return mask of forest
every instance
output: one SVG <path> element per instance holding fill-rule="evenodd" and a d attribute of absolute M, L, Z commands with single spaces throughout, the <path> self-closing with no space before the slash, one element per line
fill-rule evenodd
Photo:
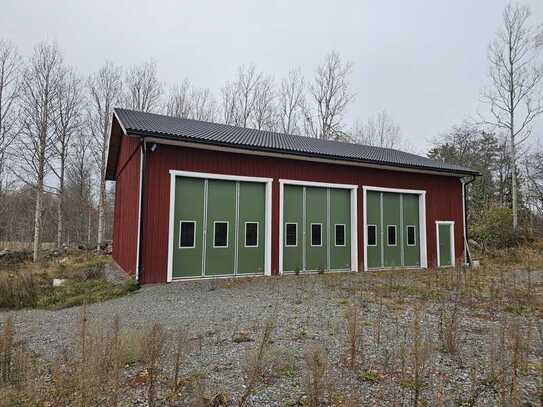
<path fill-rule="evenodd" d="M 160 61 L 150 61 L 124 68 L 106 60 L 100 69 L 87 76 L 65 62 L 61 44 L 50 42 L 36 44 L 31 55 L 21 55 L 16 43 L 0 38 L 0 247 L 32 247 L 34 259 L 38 259 L 41 247 L 81 246 L 94 247 L 110 240 L 114 187 L 103 180 L 109 128 L 113 108 L 120 107 L 290 134 L 407 150 L 477 169 L 482 174 L 468 188 L 468 214 L 470 221 L 470 235 L 479 247 L 502 247 L 542 234 L 543 225 L 543 147 L 539 144 L 542 135 L 534 131 L 543 112 L 543 30 L 532 20 L 529 7 L 511 4 L 504 11 L 502 24 L 488 48 L 488 79 L 481 86 L 481 109 L 476 112 L 465 111 L 466 119 L 440 134 L 436 134 L 429 151 L 417 151 L 407 140 L 399 125 L 385 109 L 373 117 L 349 110 L 356 95 L 351 79 L 357 74 L 357 67 L 336 52 L 330 52 L 315 69 L 313 78 L 305 78 L 295 66 L 285 78 L 276 78 L 252 65 L 241 65 L 235 77 L 218 90 L 195 87 L 187 77 L 175 84 L 161 82 Z"/>

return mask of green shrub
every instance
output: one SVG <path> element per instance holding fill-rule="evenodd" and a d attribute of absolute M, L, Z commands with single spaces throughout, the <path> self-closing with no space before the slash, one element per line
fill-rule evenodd
<path fill-rule="evenodd" d="M 513 246 L 517 241 L 517 236 L 513 233 L 512 226 L 512 221 L 513 217 L 511 208 L 494 207 L 490 207 L 483 210 L 479 216 L 472 225 L 470 237 L 482 245 L 484 249 L 499 249 Z"/>

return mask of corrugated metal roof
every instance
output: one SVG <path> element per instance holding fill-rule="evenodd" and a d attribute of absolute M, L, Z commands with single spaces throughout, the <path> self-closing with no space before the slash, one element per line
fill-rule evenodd
<path fill-rule="evenodd" d="M 127 133 L 188 141 L 197 143 L 226 146 L 249 150 L 275 152 L 285 154 L 358 162 L 370 164 L 460 174 L 478 175 L 477 171 L 464 167 L 435 160 L 398 150 L 343 142 L 331 141 L 233 126 L 228 125 L 174 117 L 124 109 L 115 109 L 115 113 Z"/>

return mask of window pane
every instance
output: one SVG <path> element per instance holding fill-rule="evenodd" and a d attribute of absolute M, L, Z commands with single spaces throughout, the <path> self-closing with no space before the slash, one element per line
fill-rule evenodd
<path fill-rule="evenodd" d="M 376 225 L 368 225 L 367 228 L 367 235 L 368 245 L 371 246 L 375 246 L 377 245 L 376 240 Z"/>
<path fill-rule="evenodd" d="M 311 245 L 314 246 L 320 246 L 322 245 L 321 234 L 321 225 L 319 224 L 312 224 L 311 227 Z"/>
<path fill-rule="evenodd" d="M 344 246 L 345 244 L 345 225 L 340 224 L 336 224 L 338 225 L 335 225 L 335 242 L 336 246 Z"/>
<path fill-rule="evenodd" d="M 388 233 L 388 245 L 391 246 L 395 246 L 396 244 L 396 226 L 394 225 L 390 225 L 387 227 Z"/>
<path fill-rule="evenodd" d="M 407 244 L 411 246 L 415 246 L 416 244 L 416 227 L 414 226 L 407 226 Z"/>
<path fill-rule="evenodd" d="M 297 224 L 295 223 L 287 223 L 286 226 L 286 246 L 297 246 Z"/>
<path fill-rule="evenodd" d="M 195 222 L 188 222 L 182 221 L 180 225 L 180 242 L 179 247 L 195 247 Z"/>
<path fill-rule="evenodd" d="M 215 222 L 214 225 L 214 247 L 227 247 L 228 245 L 228 223 L 226 222 Z"/>
<path fill-rule="evenodd" d="M 250 222 L 252 223 L 246 223 L 245 226 L 245 246 L 248 247 L 256 247 L 258 244 L 258 223 L 254 222 Z"/>

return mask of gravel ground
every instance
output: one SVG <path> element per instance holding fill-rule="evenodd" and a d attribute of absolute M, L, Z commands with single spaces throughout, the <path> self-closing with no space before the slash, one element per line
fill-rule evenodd
<path fill-rule="evenodd" d="M 410 405 L 410 390 L 405 386 L 400 386 L 397 373 L 401 346 L 409 346 L 411 335 L 406 335 L 414 315 L 412 303 L 377 302 L 370 294 L 353 289 L 358 275 L 288 276 L 280 278 L 264 278 L 176 283 L 144 287 L 133 295 L 87 306 L 89 319 L 108 325 L 116 314 L 120 316 L 123 327 L 140 330 L 158 321 L 165 329 L 184 328 L 196 345 L 183 366 L 184 374 L 200 373 L 207 377 L 206 386 L 212 394 L 223 390 L 235 400 L 243 390 L 243 365 L 247 350 L 253 348 L 266 318 L 274 319 L 276 325 L 273 335 L 273 348 L 278 358 L 291 366 L 286 373 L 261 386 L 251 401 L 251 405 L 266 406 L 298 405 L 304 397 L 304 350 L 314 343 L 323 347 L 328 361 L 327 388 L 328 399 L 345 398 L 354 393 L 359 404 L 382 405 Z M 453 358 L 442 352 L 436 351 L 425 395 L 442 393 L 444 398 L 467 397 L 473 393 L 471 366 L 481 366 L 486 363 L 483 349 L 489 348 L 489 332 L 497 327 L 496 316 L 486 312 L 462 309 L 462 351 Z M 12 314 L 19 335 L 33 349 L 45 358 L 51 359 L 72 346 L 77 335 L 81 308 L 77 307 L 58 311 L 26 310 L 0 313 L 0 321 Z M 349 303 L 357 304 L 362 308 L 363 328 L 363 368 L 354 371 L 345 367 L 345 310 Z M 426 337 L 437 343 L 438 320 L 438 304 L 427 303 L 421 315 Z M 525 399 L 534 399 L 537 389 L 536 377 L 528 375 L 520 382 Z M 374 383 L 360 379 L 360 374 L 367 370 L 378 372 L 381 378 Z M 477 405 L 495 405 L 495 400 L 488 394 L 483 394 Z M 232 339 L 245 331 L 253 342 L 236 343 Z M 430 406 L 437 401 L 429 399 Z"/>

